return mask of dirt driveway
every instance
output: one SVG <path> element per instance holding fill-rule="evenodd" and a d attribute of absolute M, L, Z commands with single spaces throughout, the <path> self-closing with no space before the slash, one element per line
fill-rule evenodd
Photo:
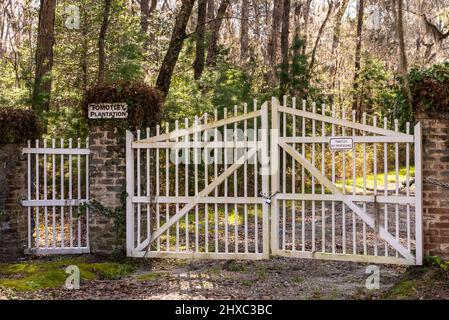
<path fill-rule="evenodd" d="M 80 290 L 68 290 L 62 287 L 26 292 L 14 292 L 10 290 L 0 289 L 0 298 L 14 299 L 369 299 L 381 297 L 395 285 L 406 271 L 406 267 L 380 265 L 380 290 L 368 290 L 364 285 L 369 274 L 365 274 L 367 264 L 313 260 L 276 258 L 271 260 L 257 261 L 195 261 L 173 260 L 152 260 L 150 264 L 138 266 L 136 271 L 118 280 L 100 280 L 82 281 Z"/>

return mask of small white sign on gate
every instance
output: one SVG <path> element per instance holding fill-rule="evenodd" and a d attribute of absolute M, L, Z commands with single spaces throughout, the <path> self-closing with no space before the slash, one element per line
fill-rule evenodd
<path fill-rule="evenodd" d="M 352 150 L 353 148 L 353 139 L 351 138 L 331 138 L 329 144 L 330 142 L 330 147 L 331 151 L 339 151 Z"/>
<path fill-rule="evenodd" d="M 128 107 L 126 103 L 92 103 L 88 105 L 88 119 L 126 119 L 128 116 Z"/>

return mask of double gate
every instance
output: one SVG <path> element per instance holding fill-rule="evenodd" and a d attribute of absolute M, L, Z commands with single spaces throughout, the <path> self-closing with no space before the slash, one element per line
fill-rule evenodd
<path fill-rule="evenodd" d="M 129 130 L 126 137 L 127 173 L 127 255 L 135 257 L 158 257 L 224 259 L 265 259 L 270 255 L 383 263 L 422 264 L 421 147 L 421 124 L 416 124 L 413 135 L 407 123 L 405 133 L 400 132 L 397 120 L 391 126 L 385 118 L 379 127 L 377 117 L 368 119 L 364 113 L 359 121 L 354 112 L 348 121 L 343 112 L 332 107 L 309 105 L 304 101 L 299 107 L 296 100 L 284 98 L 282 104 L 275 98 L 259 107 L 255 101 L 251 112 L 246 105 L 229 112 L 225 108 L 222 115 L 196 117 L 191 125 L 187 118 L 183 124 L 166 125 L 153 131 L 136 132 L 136 138 Z"/>

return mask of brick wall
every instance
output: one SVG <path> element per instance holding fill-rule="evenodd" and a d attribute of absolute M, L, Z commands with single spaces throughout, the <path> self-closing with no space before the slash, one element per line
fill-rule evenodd
<path fill-rule="evenodd" d="M 15 145 L 0 146 L 0 260 L 8 260 L 16 258 L 24 254 L 24 248 L 27 244 L 27 214 L 21 205 L 21 200 L 26 197 L 27 176 L 27 165 L 26 158 L 22 157 L 22 146 Z"/>
<path fill-rule="evenodd" d="M 90 158 L 90 198 L 97 201 L 103 206 L 112 210 L 118 208 L 122 205 L 120 199 L 121 195 L 126 189 L 125 137 L 125 132 L 119 132 L 116 127 L 95 125 L 90 127 L 90 149 L 91 153 Z M 114 229 L 113 224 L 113 220 L 97 212 L 90 212 L 90 239 L 91 251 L 95 253 L 111 253 L 116 246 L 120 247 L 124 246 L 124 239 L 118 239 L 117 234 Z"/>
<path fill-rule="evenodd" d="M 425 182 L 423 182 L 423 221 L 424 237 L 423 241 L 424 249 L 424 255 L 437 255 L 449 259 L 449 189 Z M 434 177 L 440 181 L 449 183 L 449 114 L 426 114 L 422 113 L 417 115 L 417 121 L 420 121 L 422 125 L 423 145 L 423 177 Z"/>

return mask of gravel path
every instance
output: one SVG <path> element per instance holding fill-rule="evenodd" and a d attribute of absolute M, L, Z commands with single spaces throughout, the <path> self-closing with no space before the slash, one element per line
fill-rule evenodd
<path fill-rule="evenodd" d="M 142 266 L 135 274 L 119 280 L 97 280 L 86 282 L 82 282 L 80 290 L 70 290 L 59 288 L 22 293 L 0 290 L 0 299 L 137 299 L 149 300 L 154 299 L 367 299 L 379 297 L 396 283 L 405 271 L 405 267 L 397 266 L 380 266 L 381 281 L 380 289 L 371 291 L 365 288 L 365 281 L 368 276 L 365 272 L 367 265 L 358 263 L 297 259 L 274 258 L 270 260 L 258 261 L 209 261 L 153 260 L 150 265 Z M 140 280 L 144 277 L 148 280 Z"/>

